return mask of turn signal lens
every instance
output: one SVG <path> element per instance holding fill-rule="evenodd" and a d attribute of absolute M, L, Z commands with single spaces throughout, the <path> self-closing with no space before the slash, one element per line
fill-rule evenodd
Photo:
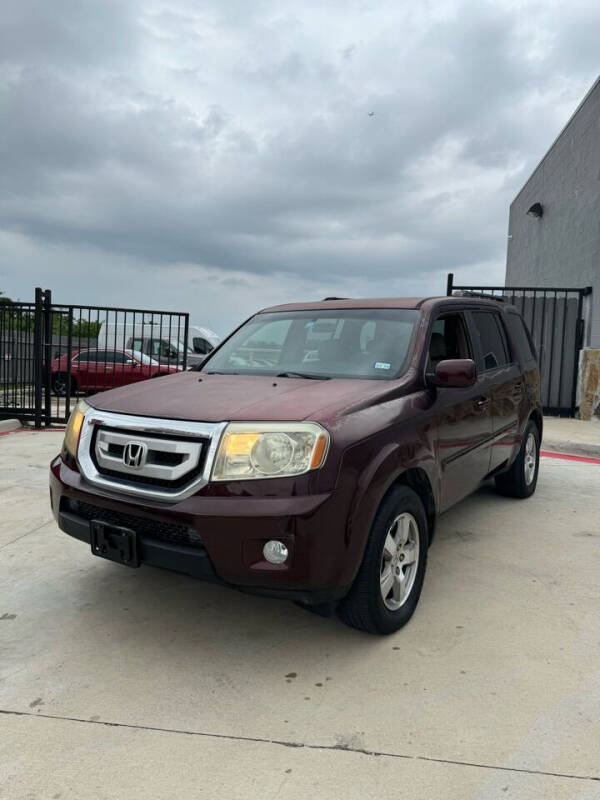
<path fill-rule="evenodd" d="M 311 463 L 311 469 L 319 468 L 324 461 L 328 445 L 328 437 L 322 433 L 318 438 L 314 448 Z"/>
<path fill-rule="evenodd" d="M 80 400 L 72 411 L 67 424 L 62 448 L 72 456 L 76 457 L 79 440 L 83 424 L 84 416 L 89 407 L 84 401 Z"/>
<path fill-rule="evenodd" d="M 233 457 L 249 455 L 252 449 L 260 437 L 259 433 L 231 433 L 226 435 L 224 445 L 228 455 Z"/>
<path fill-rule="evenodd" d="M 322 426 L 311 422 L 297 423 L 231 423 L 227 426 L 217 453 L 213 470 L 212 480 L 216 481 L 252 479 L 295 476 L 320 467 L 324 462 L 329 442 L 329 435 Z"/>

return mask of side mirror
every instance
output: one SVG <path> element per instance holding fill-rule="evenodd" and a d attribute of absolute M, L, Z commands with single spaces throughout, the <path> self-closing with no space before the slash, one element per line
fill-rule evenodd
<path fill-rule="evenodd" d="M 432 376 L 431 383 L 440 388 L 468 388 L 474 385 L 477 379 L 477 371 L 475 363 L 472 359 L 449 359 L 438 362 L 434 376 Z"/>

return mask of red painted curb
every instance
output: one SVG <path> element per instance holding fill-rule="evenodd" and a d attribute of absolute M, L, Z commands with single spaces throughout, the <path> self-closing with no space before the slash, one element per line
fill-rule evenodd
<path fill-rule="evenodd" d="M 600 464 L 600 458 L 573 455 L 549 451 L 541 450 L 539 454 L 543 457 L 567 460 L 586 463 Z"/>
<path fill-rule="evenodd" d="M 62 428 L 52 428 L 38 429 L 22 428 L 12 431 L 8 431 L 0 432 L 0 437 L 5 436 L 14 435 L 12 434 L 35 433 L 58 432 L 64 433 L 65 429 L 64 427 Z"/>

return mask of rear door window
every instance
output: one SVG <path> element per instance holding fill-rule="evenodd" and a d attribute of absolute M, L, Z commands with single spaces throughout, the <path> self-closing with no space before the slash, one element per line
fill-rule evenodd
<path fill-rule="evenodd" d="M 471 312 L 475 337 L 478 344 L 478 370 L 483 371 L 491 370 L 506 365 L 510 360 L 508 345 L 502 324 L 498 314 L 494 312 L 480 311 Z"/>
<path fill-rule="evenodd" d="M 536 353 L 529 332 L 523 319 L 519 314 L 513 313 L 507 314 L 510 330 L 516 343 L 520 360 L 525 361 L 536 360 Z"/>
<path fill-rule="evenodd" d="M 87 351 L 82 353 L 81 353 L 72 360 L 75 362 L 95 362 L 99 359 L 97 358 L 98 354 L 98 351 Z"/>
<path fill-rule="evenodd" d="M 114 351 L 107 353 L 106 361 L 109 363 L 125 364 L 128 358 L 124 352 L 118 351 Z"/>

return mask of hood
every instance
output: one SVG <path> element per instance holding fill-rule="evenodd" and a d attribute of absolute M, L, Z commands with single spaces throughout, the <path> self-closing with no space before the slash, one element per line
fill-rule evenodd
<path fill-rule="evenodd" d="M 284 421 L 310 418 L 324 422 L 348 412 L 357 405 L 363 407 L 390 393 L 393 384 L 397 393 L 399 381 L 353 380 L 343 379 L 319 380 L 236 375 L 213 375 L 195 372 L 185 372 L 179 374 L 128 385 L 93 396 L 89 401 L 92 406 L 100 410 L 160 418 L 210 422 L 233 421 Z"/>

